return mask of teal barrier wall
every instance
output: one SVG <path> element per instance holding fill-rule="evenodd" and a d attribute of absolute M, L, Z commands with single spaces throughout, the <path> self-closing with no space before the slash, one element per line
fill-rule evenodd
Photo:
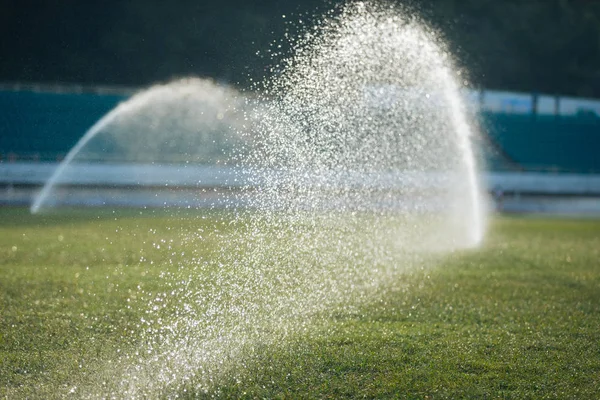
<path fill-rule="evenodd" d="M 127 97 L 126 96 L 110 95 L 101 95 L 89 93 L 39 93 L 28 91 L 0 91 L 0 154 L 3 159 L 11 157 L 27 158 L 38 157 L 42 159 L 49 159 L 64 156 L 79 139 L 96 121 Z"/>
<path fill-rule="evenodd" d="M 487 133 L 489 140 L 497 152 L 491 158 L 491 169 L 518 169 L 536 171 L 548 171 L 589 173 L 600 172 L 600 118 L 593 115 L 561 116 L 547 115 L 524 115 L 486 112 L 482 112 L 481 116 L 483 131 Z"/>
<path fill-rule="evenodd" d="M 489 169 L 498 170 L 553 171 L 580 173 L 600 173 L 600 117 L 593 112 L 568 115 L 534 115 L 530 113 L 517 113 L 482 111 L 479 116 L 484 135 L 484 158 Z M 65 155 L 94 123 L 127 97 L 126 95 L 82 93 L 61 93 L 0 90 L 0 159 L 5 160 L 24 159 L 55 160 Z"/>

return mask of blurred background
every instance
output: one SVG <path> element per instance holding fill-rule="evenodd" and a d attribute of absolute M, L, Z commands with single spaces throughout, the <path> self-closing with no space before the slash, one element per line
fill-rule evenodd
<path fill-rule="evenodd" d="M 10 82 L 33 82 L 139 86 L 190 74 L 206 76 L 245 86 L 250 78 L 261 79 L 277 61 L 266 55 L 272 41 L 281 41 L 285 32 L 295 28 L 287 22 L 302 19 L 310 25 L 312 15 L 319 15 L 336 3 L 318 0 L 265 0 L 257 1 L 225 0 L 221 1 L 183 0 L 168 2 L 153 0 L 62 1 L 2 0 L 0 18 L 0 80 Z M 600 97 L 600 2 L 592 0 L 431 0 L 408 3 L 429 23 L 440 30 L 450 43 L 459 63 L 469 71 L 472 84 L 481 88 L 582 97 Z"/>
<path fill-rule="evenodd" d="M 154 0 L 62 1 L 0 0 L 0 198 L 0 203 L 30 203 L 31 191 L 46 180 L 54 167 L 96 121 L 139 88 L 185 76 L 207 77 L 243 90 L 279 71 L 279 61 L 291 52 L 286 36 L 293 36 L 340 2 L 309 0 L 218 1 L 180 0 L 174 3 Z M 447 41 L 466 80 L 465 95 L 481 127 L 480 145 L 488 190 L 496 198 L 497 207 L 505 211 L 554 211 L 557 203 L 563 212 L 600 212 L 600 18 L 600 0 L 433 0 L 401 3 L 440 32 Z"/>

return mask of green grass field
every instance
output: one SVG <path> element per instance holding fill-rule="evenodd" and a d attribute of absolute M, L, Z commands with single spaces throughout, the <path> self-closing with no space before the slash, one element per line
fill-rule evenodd
<path fill-rule="evenodd" d="M 600 398 L 600 221 L 511 217 L 494 218 L 484 245 L 478 250 L 457 253 L 431 268 L 406 273 L 403 290 L 390 291 L 385 299 L 365 305 L 359 312 L 341 312 L 314 329 L 319 332 L 297 335 L 284 346 L 268 349 L 244 371 L 244 380 L 223 378 L 210 394 L 180 392 L 181 397 L 319 398 Z M 122 349 L 134 349 L 139 342 L 139 321 L 150 293 L 163 291 L 161 275 L 177 269 L 178 258 L 210 258 L 217 249 L 208 237 L 200 245 L 180 239 L 204 230 L 235 230 L 218 214 L 181 213 L 175 214 L 135 210 L 105 211 L 78 210 L 47 216 L 32 216 L 23 208 L 0 208 L 0 398 L 62 398 L 71 386 L 95 378 L 97 360 L 110 360 Z"/>

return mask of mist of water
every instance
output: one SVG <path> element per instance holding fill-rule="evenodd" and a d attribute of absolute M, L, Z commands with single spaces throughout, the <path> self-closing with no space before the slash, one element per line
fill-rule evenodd
<path fill-rule="evenodd" d="M 137 94 L 120 104 L 93 125 L 70 151 L 51 176 L 33 202 L 31 212 L 36 213 L 48 208 L 68 204 L 87 205 L 94 204 L 98 193 L 107 195 L 109 187 L 129 184 L 136 179 L 135 175 L 120 181 L 118 176 L 110 176 L 111 170 L 102 170 L 103 165 L 181 165 L 183 169 L 188 165 L 224 165 L 232 161 L 230 155 L 234 152 L 243 152 L 244 145 L 240 135 L 243 130 L 245 101 L 239 92 L 232 88 L 199 78 L 187 78 L 164 84 L 156 85 Z M 76 188 L 85 185 L 94 189 L 80 195 Z M 166 183 L 157 178 L 152 183 L 157 186 Z M 139 179 L 143 178 L 142 170 L 138 168 Z M 176 177 L 170 177 L 169 182 L 177 182 Z M 96 167 L 91 173 L 90 166 Z"/>
<path fill-rule="evenodd" d="M 396 8 L 368 3 L 352 3 L 326 18 L 294 43 L 295 53 L 282 67 L 282 73 L 255 88 L 261 107 L 253 109 L 252 128 L 239 134 L 240 141 L 252 142 L 245 154 L 229 153 L 232 160 L 245 171 L 248 186 L 241 206 L 222 218 L 235 228 L 222 235 L 219 231 L 181 238 L 203 247 L 210 236 L 216 249 L 212 258 L 184 260 L 178 273 L 164 276 L 166 294 L 151 294 L 139 347 L 99 369 L 94 381 L 75 390 L 79 397 L 172 398 L 185 394 L 216 392 L 224 378 L 242 383 L 263 352 L 286 346 L 295 337 L 316 332 L 336 314 L 358 312 L 364 307 L 402 288 L 405 271 L 431 265 L 449 252 L 478 245 L 485 231 L 485 215 L 471 142 L 475 132 L 466 112 L 459 92 L 461 83 L 443 41 L 426 24 Z M 101 129 L 118 121 L 128 122 L 147 103 L 169 121 L 180 97 L 163 113 L 163 96 L 150 91 L 120 106 L 91 129 L 68 157 L 67 164 Z"/>
<path fill-rule="evenodd" d="M 250 159 L 257 176 L 270 178 L 261 180 L 262 190 L 258 208 L 267 209 L 269 204 L 293 213 L 300 209 L 319 210 L 330 208 L 340 211 L 396 211 L 401 208 L 405 214 L 435 214 L 439 222 L 431 234 L 450 241 L 449 246 L 475 245 L 481 240 L 484 229 L 484 215 L 471 140 L 474 133 L 459 91 L 462 81 L 453 66 L 451 56 L 435 32 L 412 16 L 407 16 L 395 9 L 364 3 L 355 3 L 342 10 L 341 16 L 334 17 L 299 39 L 295 45 L 296 54 L 287 62 L 284 72 L 261 88 L 267 105 L 261 119 L 259 144 Z"/>

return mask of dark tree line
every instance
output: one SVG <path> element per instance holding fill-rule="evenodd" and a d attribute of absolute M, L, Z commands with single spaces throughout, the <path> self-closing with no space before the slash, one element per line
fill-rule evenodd
<path fill-rule="evenodd" d="M 223 0 L 219 1 L 179 0 L 171 2 L 162 0 L 0 0 L 0 81 L 140 85 L 191 74 L 211 77 L 245 86 L 251 79 L 260 79 L 276 61 L 265 55 L 270 43 L 281 39 L 287 30 L 295 30 L 286 21 L 302 18 L 310 24 L 310 16 L 330 8 L 335 3 L 316 0 Z M 488 88 L 595 97 L 600 97 L 600 0 L 429 0 L 410 4 L 429 22 L 443 32 L 474 85 Z"/>

